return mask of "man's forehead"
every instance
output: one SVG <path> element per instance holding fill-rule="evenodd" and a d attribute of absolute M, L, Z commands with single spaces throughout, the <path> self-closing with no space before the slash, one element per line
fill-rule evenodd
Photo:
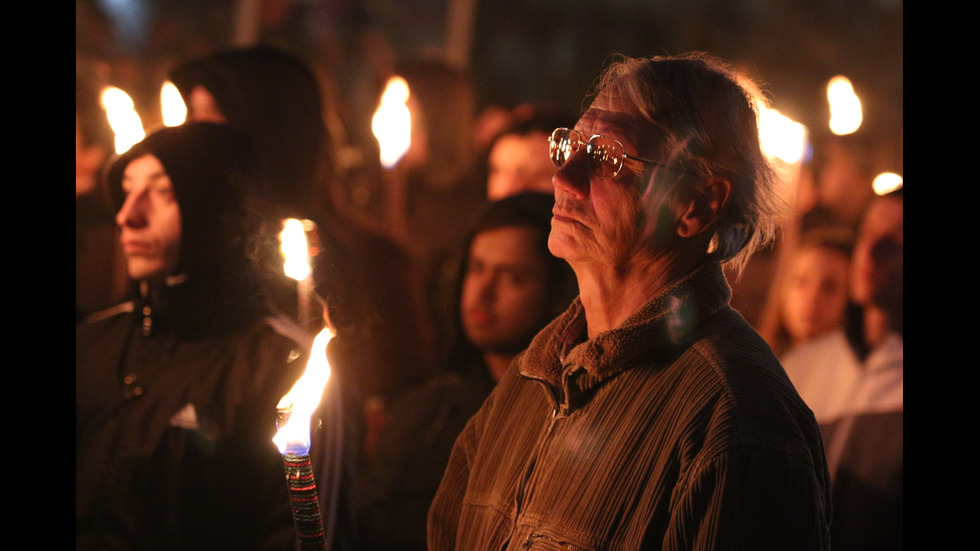
<path fill-rule="evenodd" d="M 631 142 L 650 141 L 655 129 L 651 123 L 638 114 L 638 110 L 629 108 L 624 101 L 618 98 L 600 95 L 589 107 L 576 124 L 576 129 L 587 134 L 598 134 Z"/>
<path fill-rule="evenodd" d="M 166 174 L 166 170 L 157 157 L 151 154 L 145 154 L 134 158 L 127 163 L 122 174 L 124 178 L 131 178 L 138 174 L 142 174 L 149 173 L 148 177 L 158 177 Z"/>

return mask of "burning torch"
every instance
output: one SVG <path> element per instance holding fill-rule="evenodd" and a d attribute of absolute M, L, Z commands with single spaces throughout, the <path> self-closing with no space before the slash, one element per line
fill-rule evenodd
<path fill-rule="evenodd" d="M 326 354 L 327 345 L 334 335 L 328 325 L 315 337 L 310 357 L 305 371 L 286 395 L 282 397 L 277 407 L 278 417 L 278 431 L 273 439 L 282 456 L 295 526 L 301 550 L 326 550 L 325 536 L 310 456 L 311 438 L 310 423 L 312 415 L 317 408 L 331 371 Z"/>
<path fill-rule="evenodd" d="M 397 240 L 402 241 L 406 239 L 408 230 L 407 209 L 407 175 L 404 168 L 397 169 L 399 163 L 411 147 L 411 113 L 408 106 L 410 91 L 407 83 L 403 78 L 395 76 L 389 80 L 383 93 L 377 110 L 372 119 L 372 130 L 379 143 L 380 151 L 380 161 L 385 170 L 387 215 L 390 227 Z"/>

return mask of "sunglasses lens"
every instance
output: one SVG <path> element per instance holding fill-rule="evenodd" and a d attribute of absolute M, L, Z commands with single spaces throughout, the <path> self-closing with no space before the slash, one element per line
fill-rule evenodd
<path fill-rule="evenodd" d="M 588 157 L 591 169 L 596 176 L 609 178 L 614 177 L 619 173 L 626 156 L 623 145 L 617 140 L 601 136 L 593 136 L 588 143 L 587 148 Z M 583 147 L 582 136 L 576 131 L 565 128 L 557 128 L 550 137 L 550 153 L 553 164 L 560 168 L 564 165 L 572 154 Z"/>
<path fill-rule="evenodd" d="M 563 166 L 573 151 L 570 141 L 571 130 L 564 128 L 558 128 L 553 133 L 550 139 L 550 151 L 551 159 L 554 165 L 559 168 Z"/>
<path fill-rule="evenodd" d="M 600 136 L 596 136 L 591 140 L 589 150 L 589 159 L 592 170 L 598 177 L 613 177 L 617 175 L 621 169 L 624 158 L 624 148 L 617 140 Z"/>

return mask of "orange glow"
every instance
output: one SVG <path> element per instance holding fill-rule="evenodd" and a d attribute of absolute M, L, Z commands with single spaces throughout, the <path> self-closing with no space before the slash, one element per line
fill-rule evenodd
<path fill-rule="evenodd" d="M 132 100 L 126 92 L 116 87 L 109 86 L 103 89 L 101 96 L 101 103 L 107 114 L 108 121 L 115 135 L 115 147 L 117 155 L 123 153 L 133 145 L 141 141 L 145 136 L 143 125 Z"/>
<path fill-rule="evenodd" d="M 872 185 L 874 190 L 877 195 L 884 195 L 903 187 L 903 179 L 900 175 L 890 172 L 886 172 L 880 174 L 875 177 Z"/>
<path fill-rule="evenodd" d="M 181 125 L 186 119 L 187 115 L 187 108 L 180 93 L 174 84 L 169 81 L 165 81 L 161 88 L 160 97 L 163 120 L 164 124 L 169 127 Z"/>
<path fill-rule="evenodd" d="M 807 130 L 805 126 L 792 120 L 774 109 L 770 109 L 760 106 L 759 126 L 760 130 L 760 139 L 765 153 L 771 158 L 776 158 L 791 164 L 799 162 L 802 158 L 806 147 L 807 139 Z"/>
<path fill-rule="evenodd" d="M 851 82 L 846 77 L 836 76 L 829 81 L 827 87 L 827 95 L 831 114 L 829 124 L 831 131 L 838 135 L 845 135 L 855 132 L 860 126 L 863 119 L 861 103 L 852 86 Z"/>
<path fill-rule="evenodd" d="M 284 258 L 284 271 L 286 275 L 298 281 L 305 280 L 311 273 L 309 262 L 309 250 L 306 232 L 306 222 L 291 218 L 284 221 L 284 228 L 280 235 L 281 248 Z"/>
<path fill-rule="evenodd" d="M 409 97 L 409 88 L 407 83 L 403 78 L 395 76 L 389 79 L 381 98 L 379 106 L 372 119 L 372 130 L 379 143 L 381 164 L 387 169 L 393 168 L 407 152 L 411 144 L 411 114 L 407 105 L 407 101 Z"/>

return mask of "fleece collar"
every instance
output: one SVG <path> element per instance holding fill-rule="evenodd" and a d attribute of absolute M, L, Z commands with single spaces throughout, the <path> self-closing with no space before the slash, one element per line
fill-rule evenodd
<path fill-rule="evenodd" d="M 542 381 L 553 387 L 564 389 L 564 396 L 574 396 L 634 365 L 632 361 L 642 355 L 668 360 L 696 339 L 697 331 L 703 320 L 729 304 L 731 292 L 719 263 L 715 262 L 703 266 L 669 287 L 634 313 L 619 327 L 600 333 L 590 340 L 583 340 L 585 333 L 585 314 L 580 298 L 576 298 L 568 309 L 535 337 L 526 353 L 522 355 L 519 366 L 521 375 Z"/>

